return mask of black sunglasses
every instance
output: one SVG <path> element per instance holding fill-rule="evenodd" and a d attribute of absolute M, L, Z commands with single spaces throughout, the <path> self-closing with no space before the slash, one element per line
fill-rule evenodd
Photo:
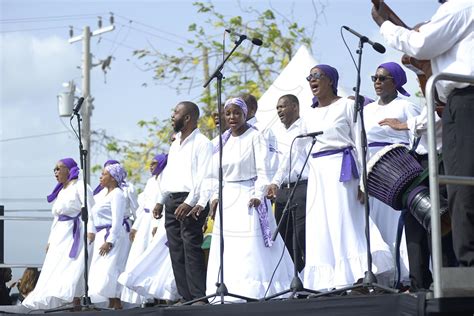
<path fill-rule="evenodd" d="M 392 79 L 394 78 L 390 76 L 386 76 L 380 75 L 381 76 L 373 75 L 375 76 L 371 76 L 372 81 L 375 82 L 377 81 L 377 78 L 380 82 L 384 82 L 387 79 Z"/>
<path fill-rule="evenodd" d="M 325 75 L 321 73 L 313 73 L 306 77 L 307 82 L 308 81 L 311 81 L 312 79 L 316 80 L 319 79 Z"/>

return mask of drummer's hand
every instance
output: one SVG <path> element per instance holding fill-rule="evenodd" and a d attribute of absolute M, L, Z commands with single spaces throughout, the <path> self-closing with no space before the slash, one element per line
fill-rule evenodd
<path fill-rule="evenodd" d="M 408 127 L 406 122 L 403 123 L 397 119 L 393 118 L 386 118 L 377 123 L 381 126 L 388 126 L 395 130 L 408 130 Z"/>
<path fill-rule="evenodd" d="M 365 196 L 364 192 L 361 191 L 360 187 L 358 187 L 357 199 L 358 199 L 361 204 L 364 204 L 365 200 Z"/>

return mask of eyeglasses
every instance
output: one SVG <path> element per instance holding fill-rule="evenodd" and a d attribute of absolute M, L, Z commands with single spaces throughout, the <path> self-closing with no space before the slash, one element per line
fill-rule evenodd
<path fill-rule="evenodd" d="M 306 77 L 307 82 L 308 81 L 311 81 L 313 79 L 315 80 L 320 79 L 325 75 L 321 73 L 313 73 Z"/>
<path fill-rule="evenodd" d="M 372 81 L 375 82 L 377 81 L 377 78 L 380 82 L 384 82 L 384 81 L 389 78 L 392 79 L 394 78 L 390 76 L 386 76 L 380 75 L 379 76 L 375 75 L 376 76 L 371 76 Z"/>

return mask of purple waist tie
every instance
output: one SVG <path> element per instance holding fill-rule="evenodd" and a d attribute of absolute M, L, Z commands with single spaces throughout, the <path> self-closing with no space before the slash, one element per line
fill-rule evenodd
<path fill-rule="evenodd" d="M 106 229 L 106 233 L 104 237 L 104 241 L 106 241 L 108 236 L 109 236 L 112 225 L 108 224 L 107 225 L 95 226 L 96 231 L 97 233 L 104 229 Z M 124 218 L 122 224 L 123 225 L 125 226 L 127 232 L 130 232 L 130 226 L 128 222 L 128 218 Z"/>
<path fill-rule="evenodd" d="M 316 158 L 332 155 L 339 153 L 343 153 L 340 176 L 339 181 L 341 182 L 345 182 L 349 181 L 353 178 L 358 180 L 359 177 L 355 160 L 352 154 L 353 146 L 343 148 L 339 149 L 329 150 L 313 153 L 311 157 Z"/>
<path fill-rule="evenodd" d="M 150 209 L 146 208 L 145 208 L 142 210 L 146 213 L 150 213 Z"/>
<path fill-rule="evenodd" d="M 383 147 L 392 145 L 395 143 L 385 142 L 372 142 L 368 144 L 368 147 Z M 403 143 L 399 143 L 405 145 L 409 145 L 408 143 L 402 142 Z"/>
<path fill-rule="evenodd" d="M 262 231 L 265 247 L 271 247 L 273 243 L 273 241 L 271 237 L 271 231 L 269 225 L 268 216 L 267 199 L 265 198 L 264 197 L 260 204 L 256 209 L 257 211 L 261 229 Z"/>
<path fill-rule="evenodd" d="M 269 226 L 268 215 L 268 210 L 266 202 L 266 198 L 262 198 L 261 201 L 260 205 L 256 208 L 256 210 L 258 214 L 259 221 L 265 247 L 271 247 L 273 243 L 273 241 L 271 237 L 271 231 Z M 255 183 L 257 177 L 253 177 L 255 178 L 249 179 Z M 249 180 L 245 180 L 243 181 L 247 181 Z"/>
<path fill-rule="evenodd" d="M 79 216 L 80 218 L 81 213 L 80 213 L 75 216 L 71 217 L 67 215 L 59 215 L 58 217 L 58 221 L 67 221 L 72 220 L 73 222 L 73 242 L 69 255 L 69 257 L 73 259 L 77 257 L 78 249 L 79 251 L 80 236 L 80 232 L 79 227 L 80 221 Z"/>

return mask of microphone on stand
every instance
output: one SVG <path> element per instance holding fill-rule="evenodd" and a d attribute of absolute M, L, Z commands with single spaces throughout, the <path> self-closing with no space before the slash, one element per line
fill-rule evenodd
<path fill-rule="evenodd" d="M 73 109 L 73 113 L 71 115 L 71 119 L 76 115 L 78 114 L 80 110 L 85 99 L 83 98 L 85 97 L 80 97 L 77 103 L 76 104 Z"/>
<path fill-rule="evenodd" d="M 365 36 L 364 36 L 357 32 L 347 26 L 341 26 L 345 29 L 369 44 L 378 52 L 382 54 L 384 54 L 386 50 L 384 46 L 382 44 L 375 42 L 372 41 Z"/>
<path fill-rule="evenodd" d="M 243 40 L 247 39 L 251 41 L 254 45 L 259 46 L 260 46 L 264 43 L 263 42 L 261 39 L 255 38 L 249 38 L 247 35 L 238 33 L 234 31 L 231 29 L 225 29 L 226 32 L 230 34 L 236 35 L 243 39 Z"/>
<path fill-rule="evenodd" d="M 314 132 L 301 134 L 295 137 L 296 138 L 314 137 L 321 135 L 322 133 L 323 135 L 323 131 L 316 131 L 318 132 Z"/>

